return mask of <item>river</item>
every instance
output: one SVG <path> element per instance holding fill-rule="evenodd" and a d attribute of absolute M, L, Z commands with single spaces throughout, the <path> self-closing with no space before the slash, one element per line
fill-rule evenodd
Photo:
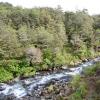
<path fill-rule="evenodd" d="M 10 97 L 14 98 L 12 99 L 8 99 L 11 100 L 22 100 L 21 98 L 25 97 L 26 96 L 30 96 L 34 94 L 34 95 L 36 94 L 40 94 L 37 92 L 42 91 L 43 88 L 47 86 L 50 82 L 54 81 L 54 82 L 56 81 L 69 82 L 72 76 L 80 74 L 82 74 L 84 68 L 89 67 L 91 67 L 91 65 L 95 64 L 95 63 L 100 61 L 100 57 L 96 57 L 98 58 L 95 58 L 91 60 L 84 62 L 78 65 L 77 66 L 77 67 L 65 69 L 51 72 L 49 73 L 50 72 L 44 73 L 44 74 L 40 72 L 40 74 L 39 72 L 36 76 L 29 78 L 28 78 L 21 80 L 18 79 L 12 82 L 7 84 L 8 83 L 0 83 L 0 100 L 9 100 L 5 98 Z M 26 99 L 29 100 L 36 100 L 34 99 Z"/>

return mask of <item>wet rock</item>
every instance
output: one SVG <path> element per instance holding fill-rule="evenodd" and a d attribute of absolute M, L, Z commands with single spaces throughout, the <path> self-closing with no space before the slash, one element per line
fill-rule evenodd
<path fill-rule="evenodd" d="M 20 99 L 23 100 L 41 100 L 41 98 L 38 98 L 34 96 L 26 96 Z"/>
<path fill-rule="evenodd" d="M 45 100 L 45 98 L 43 97 L 41 97 L 41 100 Z"/>
<path fill-rule="evenodd" d="M 52 100 L 52 96 L 50 94 L 46 94 L 45 99 L 48 100 Z"/>
<path fill-rule="evenodd" d="M 6 84 L 1 83 L 0 86 L 0 91 L 2 91 L 6 88 Z"/>
<path fill-rule="evenodd" d="M 6 97 L 5 96 L 4 94 L 0 94 L 0 100 L 2 100 Z"/>
<path fill-rule="evenodd" d="M 11 95 L 5 96 L 4 95 L 2 99 L 0 99 L 1 100 L 21 100 L 17 98 L 12 94 Z M 1 98 L 1 97 L 0 96 L 0 98 Z"/>
<path fill-rule="evenodd" d="M 63 65 L 61 68 L 65 70 L 66 69 L 68 69 L 68 66 L 67 65 Z"/>
<path fill-rule="evenodd" d="M 5 88 L 4 87 L 0 87 L 0 91 L 3 91 Z"/>
<path fill-rule="evenodd" d="M 82 62 L 87 62 L 88 60 L 89 59 L 86 59 L 82 60 Z"/>
<path fill-rule="evenodd" d="M 64 96 L 65 92 L 64 89 L 61 89 L 59 94 L 60 96 Z"/>

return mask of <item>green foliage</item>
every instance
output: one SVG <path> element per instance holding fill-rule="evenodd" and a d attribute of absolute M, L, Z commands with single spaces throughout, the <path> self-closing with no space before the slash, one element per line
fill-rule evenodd
<path fill-rule="evenodd" d="M 53 58 L 54 60 L 53 55 L 53 54 L 51 49 L 44 49 L 43 54 L 43 61 L 44 65 L 51 67 L 52 67 L 54 63 Z"/>
<path fill-rule="evenodd" d="M 74 53 L 80 57 L 78 58 L 84 58 L 92 55 L 93 57 L 94 55 L 93 56 L 90 49 L 90 51 L 88 50 L 91 48 L 93 48 L 93 43 L 94 45 L 95 38 L 93 34 L 93 23 L 94 21 L 92 17 L 88 15 L 87 11 L 85 10 L 81 11 L 76 11 L 76 13 L 70 12 L 65 12 L 65 25 L 66 33 L 68 37 L 68 42 L 71 46 L 72 50 L 74 50 Z"/>
<path fill-rule="evenodd" d="M 83 100 L 83 99 L 87 92 L 87 87 L 85 83 L 81 83 L 79 87 L 80 88 L 77 88 L 75 92 L 69 96 L 68 100 Z"/>
<path fill-rule="evenodd" d="M 98 64 L 93 65 L 90 67 L 84 69 L 84 73 L 86 76 L 90 76 L 94 75 L 96 71 L 100 69 L 100 63 L 96 63 Z"/>
<path fill-rule="evenodd" d="M 0 75 L 0 81 L 6 81 L 12 79 L 21 75 L 23 75 L 23 77 L 26 77 L 31 76 L 35 74 L 36 70 L 34 67 L 29 67 L 29 65 L 26 60 L 19 61 L 15 60 L 7 60 L 9 61 L 5 60 L 0 62 L 0 67 L 1 65 L 0 69 L 1 75 L 0 73 L 1 77 Z M 7 75 L 8 73 L 8 77 L 6 77 Z M 3 77 L 4 74 L 4 79 Z"/>
<path fill-rule="evenodd" d="M 38 70 L 47 69 L 52 67 L 59 66 L 65 64 L 69 65 L 73 65 L 83 59 L 93 57 L 99 55 L 100 55 L 99 49 L 100 41 L 100 24 L 99 26 L 100 19 L 98 15 L 96 16 L 90 16 L 87 12 L 86 10 L 73 12 L 64 12 L 58 7 L 57 9 L 45 7 L 43 8 L 34 8 L 30 9 L 18 7 L 13 7 L 11 4 L 7 3 L 0 3 L 0 59 L 2 63 L 2 67 L 6 70 L 13 74 L 15 77 L 21 75 L 21 71 L 20 70 L 24 68 L 31 67 L 27 62 L 28 61 L 23 61 L 24 58 L 25 60 L 25 50 L 30 46 L 35 46 L 38 48 L 40 48 L 43 53 L 43 62 L 39 64 L 35 65 L 32 65 Z M 8 62 L 12 59 L 21 60 L 18 63 L 15 61 Z M 5 60 L 5 64 L 4 62 L 3 60 Z M 29 68 L 30 70 L 31 72 L 31 68 Z"/>
<path fill-rule="evenodd" d="M 14 7 L 10 4 L 6 3 L 1 3 L 0 6 L 0 25 L 0 55 L 2 59 L 6 58 L 7 59 L 19 57 L 21 57 L 23 54 L 24 49 L 29 45 L 38 45 L 36 46 L 43 49 L 46 48 L 52 49 L 54 50 L 58 47 L 62 50 L 65 45 L 69 43 L 70 47 L 72 50 L 71 55 L 73 52 L 74 51 L 81 59 L 81 55 L 82 57 L 86 57 L 92 55 L 92 53 L 89 53 L 88 47 L 89 48 L 95 49 L 93 47 L 94 45 L 96 49 L 99 45 L 99 38 L 97 39 L 98 36 L 97 35 L 99 28 L 98 24 L 99 18 L 98 16 L 93 16 L 93 18 L 89 15 L 88 14 L 86 10 L 80 11 L 76 11 L 75 13 L 71 12 L 67 12 L 63 13 L 61 9 L 46 8 L 37 8 L 27 9 L 23 9 L 20 7 Z M 96 30 L 96 35 L 93 35 L 93 22 L 95 21 L 94 25 Z M 57 54 L 57 56 L 61 56 L 63 54 Z M 66 58 L 62 56 L 62 59 Z M 93 19 L 94 17 L 94 21 Z"/>
<path fill-rule="evenodd" d="M 24 77 L 27 77 L 35 75 L 36 70 L 32 67 L 25 67 L 21 69 L 21 75 L 22 73 Z"/>
<path fill-rule="evenodd" d="M 78 89 L 77 88 L 77 92 L 78 90 L 83 98 L 86 94 L 87 92 L 87 84 L 84 82 L 80 82 L 80 85 Z"/>
<path fill-rule="evenodd" d="M 74 88 L 78 88 L 80 83 L 81 79 L 80 75 L 78 75 L 72 78 L 74 79 L 71 81 L 71 86 Z"/>
<path fill-rule="evenodd" d="M 28 45 L 30 40 L 31 39 L 27 37 L 29 37 L 29 34 L 28 29 L 26 25 L 24 25 L 20 27 L 18 31 L 18 36 L 19 42 L 20 42 L 22 47 L 24 47 Z"/>
<path fill-rule="evenodd" d="M 94 79 L 94 75 L 100 70 L 100 62 L 96 63 L 95 65 L 88 68 L 85 68 L 85 74 L 84 72 L 85 76 L 84 78 L 79 76 L 75 76 L 71 82 L 70 84 L 71 88 L 72 86 L 73 92 L 72 94 L 68 96 L 68 100 L 84 100 L 88 97 L 87 94 L 88 92 L 89 96 L 89 99 L 98 100 L 100 98 L 99 94 L 100 96 L 100 85 L 99 74 L 96 75 Z M 92 88 L 88 86 L 90 85 L 90 84 L 94 86 L 93 90 L 92 91 L 91 93 L 91 89 L 89 90 L 90 89 L 88 88 Z M 89 77 L 90 76 L 95 80 L 91 80 L 90 78 L 90 80 L 86 77 Z M 91 83 L 95 83 L 96 84 L 91 84 Z"/>
<path fill-rule="evenodd" d="M 49 47 L 51 46 L 53 42 L 52 42 L 54 39 L 53 34 L 49 33 L 44 27 L 38 27 L 40 28 L 36 28 L 34 32 L 33 30 L 33 42 L 35 42 L 38 46 L 38 47 L 42 48 Z"/>
<path fill-rule="evenodd" d="M 0 82 L 8 81 L 12 79 L 13 79 L 13 74 L 9 72 L 2 67 L 0 65 Z"/>
<path fill-rule="evenodd" d="M 64 55 L 60 52 L 58 53 L 57 53 L 54 59 L 55 66 L 56 65 L 61 65 L 66 64 L 66 60 Z"/>
<path fill-rule="evenodd" d="M 68 98 L 68 100 L 83 100 L 83 99 L 87 92 L 87 85 L 84 80 L 83 81 L 79 75 L 77 76 L 75 76 L 71 82 L 71 84 L 70 84 L 72 87 L 74 91 Z"/>
<path fill-rule="evenodd" d="M 95 74 L 95 68 L 89 67 L 91 68 L 86 68 L 84 71 L 85 75 L 86 75 L 90 76 Z"/>
<path fill-rule="evenodd" d="M 27 59 L 24 59 L 22 60 L 18 63 L 20 67 L 21 68 L 25 67 L 29 67 L 29 63 L 25 60 Z M 32 67 L 31 65 L 30 67 Z"/>
<path fill-rule="evenodd" d="M 69 100 L 83 100 L 79 91 L 76 92 L 71 95 L 70 96 L 68 99 Z"/>

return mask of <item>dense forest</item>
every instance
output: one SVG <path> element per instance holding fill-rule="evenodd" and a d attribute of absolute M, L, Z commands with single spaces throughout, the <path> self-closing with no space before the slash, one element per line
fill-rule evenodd
<path fill-rule="evenodd" d="M 60 6 L 56 8 L 43 7 L 37 8 L 38 7 L 34 8 L 31 9 L 19 7 L 15 7 L 8 3 L 0 3 L 0 82 L 6 81 L 14 78 L 18 76 L 29 76 L 34 75 L 36 71 L 52 69 L 61 67 L 63 65 L 73 65 L 77 64 L 83 60 L 90 58 L 96 57 L 96 56 L 100 55 L 100 15 L 95 15 L 91 16 L 89 15 L 87 10 L 85 9 L 81 11 L 80 10 L 75 12 L 63 12 Z"/>

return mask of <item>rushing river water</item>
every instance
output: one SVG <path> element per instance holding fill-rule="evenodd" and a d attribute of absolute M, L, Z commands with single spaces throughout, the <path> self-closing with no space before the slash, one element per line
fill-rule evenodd
<path fill-rule="evenodd" d="M 16 81 L 9 84 L 1 83 L 0 84 L 0 100 L 5 100 L 4 98 L 8 96 L 15 96 L 13 97 L 18 98 L 14 100 L 16 100 L 19 98 L 26 97 L 24 96 L 31 95 L 33 93 L 34 93 L 39 90 L 39 91 L 53 80 L 57 81 L 61 81 L 62 80 L 68 82 L 73 75 L 81 74 L 84 68 L 87 67 L 91 67 L 91 65 L 95 64 L 95 63 L 100 61 L 100 57 L 99 57 L 97 58 L 96 58 L 92 60 L 82 63 L 76 67 L 74 68 L 70 68 L 63 70 L 58 71 L 50 73 L 49 72 L 44 74 L 41 74 L 41 73 L 32 78 L 28 78 L 21 80 L 16 80 Z"/>

